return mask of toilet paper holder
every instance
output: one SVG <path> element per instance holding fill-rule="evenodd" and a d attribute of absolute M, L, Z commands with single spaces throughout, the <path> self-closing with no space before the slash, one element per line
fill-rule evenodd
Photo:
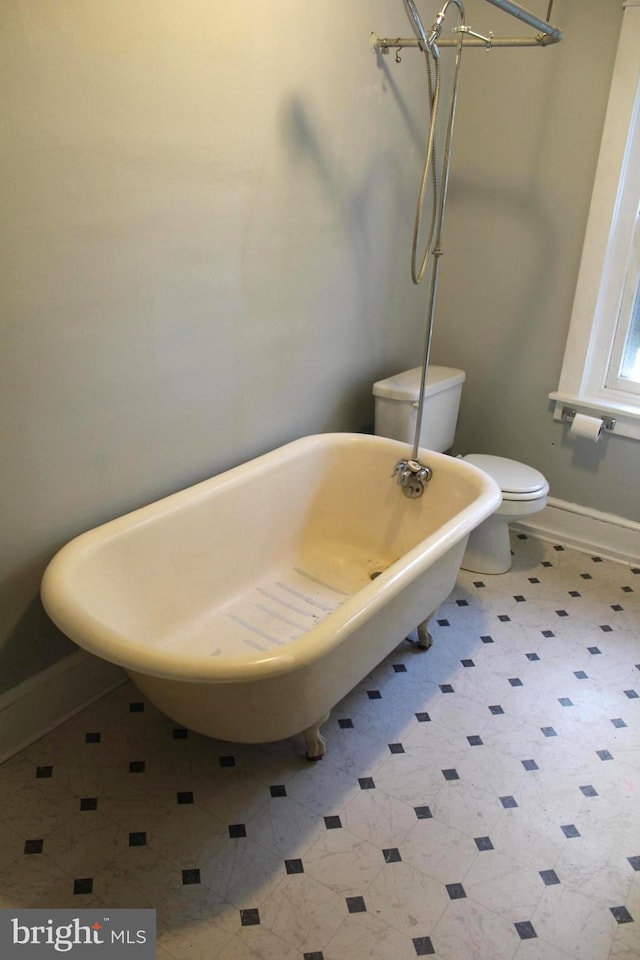
<path fill-rule="evenodd" d="M 575 409 L 568 407 L 563 407 L 560 417 L 560 421 L 568 423 L 572 423 L 575 418 L 577 412 Z M 602 422 L 604 430 L 613 431 L 616 424 L 616 419 L 606 415 L 602 415 L 598 417 Z"/>

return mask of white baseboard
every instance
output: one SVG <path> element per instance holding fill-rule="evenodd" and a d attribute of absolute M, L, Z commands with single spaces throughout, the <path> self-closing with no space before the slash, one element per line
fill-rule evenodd
<path fill-rule="evenodd" d="M 0 763 L 20 751 L 106 693 L 123 683 L 127 676 L 121 668 L 78 650 L 47 669 L 0 695 Z"/>
<path fill-rule="evenodd" d="M 583 552 L 630 564 L 640 564 L 640 523 L 550 497 L 547 505 L 542 511 L 512 525 L 512 529 L 524 532 L 541 539 L 563 544 Z"/>

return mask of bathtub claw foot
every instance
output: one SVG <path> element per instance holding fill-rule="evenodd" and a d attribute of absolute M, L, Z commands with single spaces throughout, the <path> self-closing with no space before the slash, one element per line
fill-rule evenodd
<path fill-rule="evenodd" d="M 423 621 L 417 628 L 417 633 L 418 637 L 417 644 L 418 648 L 425 650 L 429 649 L 433 643 L 433 638 L 429 630 L 427 621 Z"/>
<path fill-rule="evenodd" d="M 327 721 L 329 714 L 326 714 L 324 717 L 303 731 L 306 750 L 308 760 L 314 762 L 321 760 L 326 752 L 326 741 L 320 732 L 320 726 Z"/>

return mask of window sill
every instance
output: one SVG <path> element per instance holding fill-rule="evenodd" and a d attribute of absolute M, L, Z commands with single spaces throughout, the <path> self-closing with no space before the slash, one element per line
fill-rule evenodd
<path fill-rule="evenodd" d="M 606 430 L 607 435 L 620 436 L 640 440 L 640 407 L 630 404 L 607 399 L 574 396 L 569 393 L 556 391 L 549 394 L 550 399 L 555 402 L 553 414 L 554 420 L 561 421 L 563 409 L 567 407 L 577 412 L 596 417 L 609 417 L 615 419 L 615 425 L 613 430 Z"/>

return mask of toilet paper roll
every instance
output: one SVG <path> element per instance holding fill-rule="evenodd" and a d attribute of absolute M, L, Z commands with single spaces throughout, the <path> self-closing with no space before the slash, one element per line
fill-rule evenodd
<path fill-rule="evenodd" d="M 604 429 L 604 424 L 602 419 L 585 415 L 576 412 L 569 432 L 575 436 L 580 437 L 594 441 L 598 441 Z"/>

